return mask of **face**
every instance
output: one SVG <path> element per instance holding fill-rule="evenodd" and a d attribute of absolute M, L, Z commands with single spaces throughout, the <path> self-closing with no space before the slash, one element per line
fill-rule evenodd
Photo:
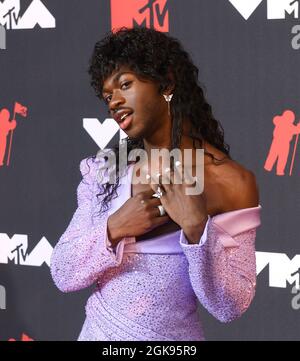
<path fill-rule="evenodd" d="M 162 94 L 159 93 L 159 86 L 154 82 L 149 80 L 138 78 L 136 74 L 128 68 L 122 67 L 113 73 L 105 80 L 102 92 L 103 98 L 109 109 L 112 117 L 118 122 L 118 124 L 130 138 L 141 138 L 149 140 L 153 143 L 157 143 L 162 142 L 162 137 L 170 137 L 170 122 L 167 109 L 167 104 Z M 121 121 L 120 117 L 128 113 L 132 113 L 126 117 Z"/>

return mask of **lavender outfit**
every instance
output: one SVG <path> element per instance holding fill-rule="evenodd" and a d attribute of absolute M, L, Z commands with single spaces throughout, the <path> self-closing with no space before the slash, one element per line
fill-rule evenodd
<path fill-rule="evenodd" d="M 134 164 L 129 165 L 126 169 L 125 180 L 117 190 L 118 196 L 112 200 L 110 209 L 100 215 L 95 214 L 100 208 L 96 195 L 100 191 L 96 175 L 104 161 L 96 158 L 81 161 L 80 168 L 83 177 L 77 189 L 78 206 L 67 228 L 54 248 L 51 259 L 51 273 L 56 286 L 63 292 L 76 291 L 96 283 L 96 288 L 86 304 L 86 318 L 78 340 L 173 340 L 204 340 L 201 323 L 197 309 L 197 299 L 215 317 L 222 322 L 228 322 L 240 316 L 249 306 L 255 294 L 256 276 L 255 245 L 256 229 L 260 224 L 260 216 L 261 206 L 226 212 L 209 218 L 199 244 L 188 244 L 182 229 L 168 234 L 137 242 L 135 237 L 124 237 L 113 249 L 107 237 L 107 219 L 131 197 L 131 182 Z"/>

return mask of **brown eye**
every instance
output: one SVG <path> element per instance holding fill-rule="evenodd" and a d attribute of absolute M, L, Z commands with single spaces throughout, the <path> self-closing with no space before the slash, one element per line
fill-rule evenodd
<path fill-rule="evenodd" d="M 106 105 L 107 104 L 109 103 L 109 98 L 111 98 L 111 96 L 109 96 L 105 98 Z"/>
<path fill-rule="evenodd" d="M 131 82 L 132 81 L 128 81 L 124 82 L 121 86 L 122 90 L 124 87 L 124 85 L 126 89 L 128 86 Z"/>

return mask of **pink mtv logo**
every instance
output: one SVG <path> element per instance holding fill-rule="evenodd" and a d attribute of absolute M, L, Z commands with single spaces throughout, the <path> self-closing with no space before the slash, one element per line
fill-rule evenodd
<path fill-rule="evenodd" d="M 128 1 L 120 0 L 111 0 L 111 26 L 112 30 L 119 28 L 123 26 L 130 28 L 140 26 L 149 28 L 153 28 L 159 31 L 164 32 L 169 32 L 169 14 L 167 4 L 167 0 L 126 0 Z"/>

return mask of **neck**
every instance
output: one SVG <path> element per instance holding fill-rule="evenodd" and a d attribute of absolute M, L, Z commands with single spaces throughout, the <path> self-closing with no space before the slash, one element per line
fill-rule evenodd
<path fill-rule="evenodd" d="M 168 120 L 161 122 L 162 126 L 154 131 L 149 137 L 147 137 L 143 138 L 144 148 L 145 149 L 147 153 L 148 159 L 151 159 L 151 150 L 154 149 L 171 149 L 171 131 L 172 125 L 170 119 L 166 119 Z"/>
<path fill-rule="evenodd" d="M 168 124 L 168 126 L 154 133 L 148 138 L 143 138 L 144 148 L 147 154 L 149 161 L 151 160 L 151 149 L 167 149 L 171 152 L 171 124 Z M 193 138 L 190 137 L 189 134 L 191 130 L 191 125 L 190 120 L 186 119 L 183 123 L 182 128 L 181 142 L 179 148 L 182 152 L 185 149 L 193 149 L 194 147 L 193 142 Z"/>

